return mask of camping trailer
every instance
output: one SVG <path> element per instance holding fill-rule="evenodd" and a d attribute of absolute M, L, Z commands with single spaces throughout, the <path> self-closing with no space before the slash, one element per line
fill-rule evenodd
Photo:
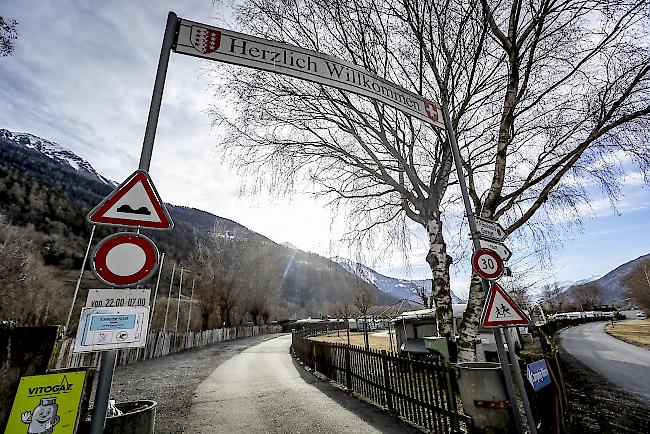
<path fill-rule="evenodd" d="M 424 338 L 438 336 L 435 309 L 422 309 L 420 310 L 404 312 L 392 321 L 395 332 L 398 351 L 414 354 L 430 354 L 424 344 Z M 479 326 L 479 333 L 477 337 L 477 361 L 498 361 L 494 336 L 491 330 Z M 463 304 L 453 304 L 453 327 L 454 335 L 458 336 L 460 322 L 467 305 Z M 522 347 L 522 342 L 516 327 L 505 328 L 506 332 L 511 333 L 517 347 Z"/>

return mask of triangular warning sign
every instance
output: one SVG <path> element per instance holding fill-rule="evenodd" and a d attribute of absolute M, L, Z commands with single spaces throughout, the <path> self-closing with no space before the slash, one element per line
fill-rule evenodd
<path fill-rule="evenodd" d="M 530 325 L 530 320 L 522 311 L 512 299 L 497 283 L 493 283 L 492 287 L 485 304 L 481 323 L 483 327 L 496 327 L 520 325 Z"/>
<path fill-rule="evenodd" d="M 92 224 L 133 227 L 141 227 L 164 230 L 173 228 L 173 222 L 164 204 L 160 198 L 147 172 L 138 169 L 123 183 L 112 192 L 88 214 L 88 219 Z"/>

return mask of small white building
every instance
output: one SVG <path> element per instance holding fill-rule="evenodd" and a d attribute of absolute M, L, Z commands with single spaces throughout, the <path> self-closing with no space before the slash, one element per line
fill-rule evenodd
<path fill-rule="evenodd" d="M 425 347 L 423 338 L 439 336 L 436 323 L 435 309 L 423 309 L 419 310 L 404 312 L 392 321 L 394 327 L 398 351 L 403 351 L 413 353 L 428 354 L 428 350 Z M 479 327 L 479 333 L 477 337 L 477 361 L 495 360 L 496 354 L 496 346 L 493 331 Z M 465 304 L 453 304 L 453 334 L 458 337 L 459 325 L 467 305 Z M 516 327 L 510 327 L 505 329 L 507 332 L 511 333 L 517 346 L 521 348 L 522 342 Z"/>

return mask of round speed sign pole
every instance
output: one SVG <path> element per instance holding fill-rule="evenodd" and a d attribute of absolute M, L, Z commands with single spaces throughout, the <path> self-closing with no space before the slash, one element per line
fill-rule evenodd
<path fill-rule="evenodd" d="M 475 251 L 472 256 L 472 265 L 475 272 L 481 277 L 488 280 L 497 280 L 504 274 L 504 268 L 503 261 L 499 255 L 493 250 L 483 248 Z"/>

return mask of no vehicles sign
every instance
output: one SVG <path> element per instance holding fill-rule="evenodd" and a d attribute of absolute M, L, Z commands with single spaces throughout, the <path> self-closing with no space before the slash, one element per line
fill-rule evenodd
<path fill-rule="evenodd" d="M 73 434 L 76 427 L 82 393 L 86 375 L 85 371 L 22 377 L 13 404 L 8 422 L 6 427 L 5 434 Z"/>

